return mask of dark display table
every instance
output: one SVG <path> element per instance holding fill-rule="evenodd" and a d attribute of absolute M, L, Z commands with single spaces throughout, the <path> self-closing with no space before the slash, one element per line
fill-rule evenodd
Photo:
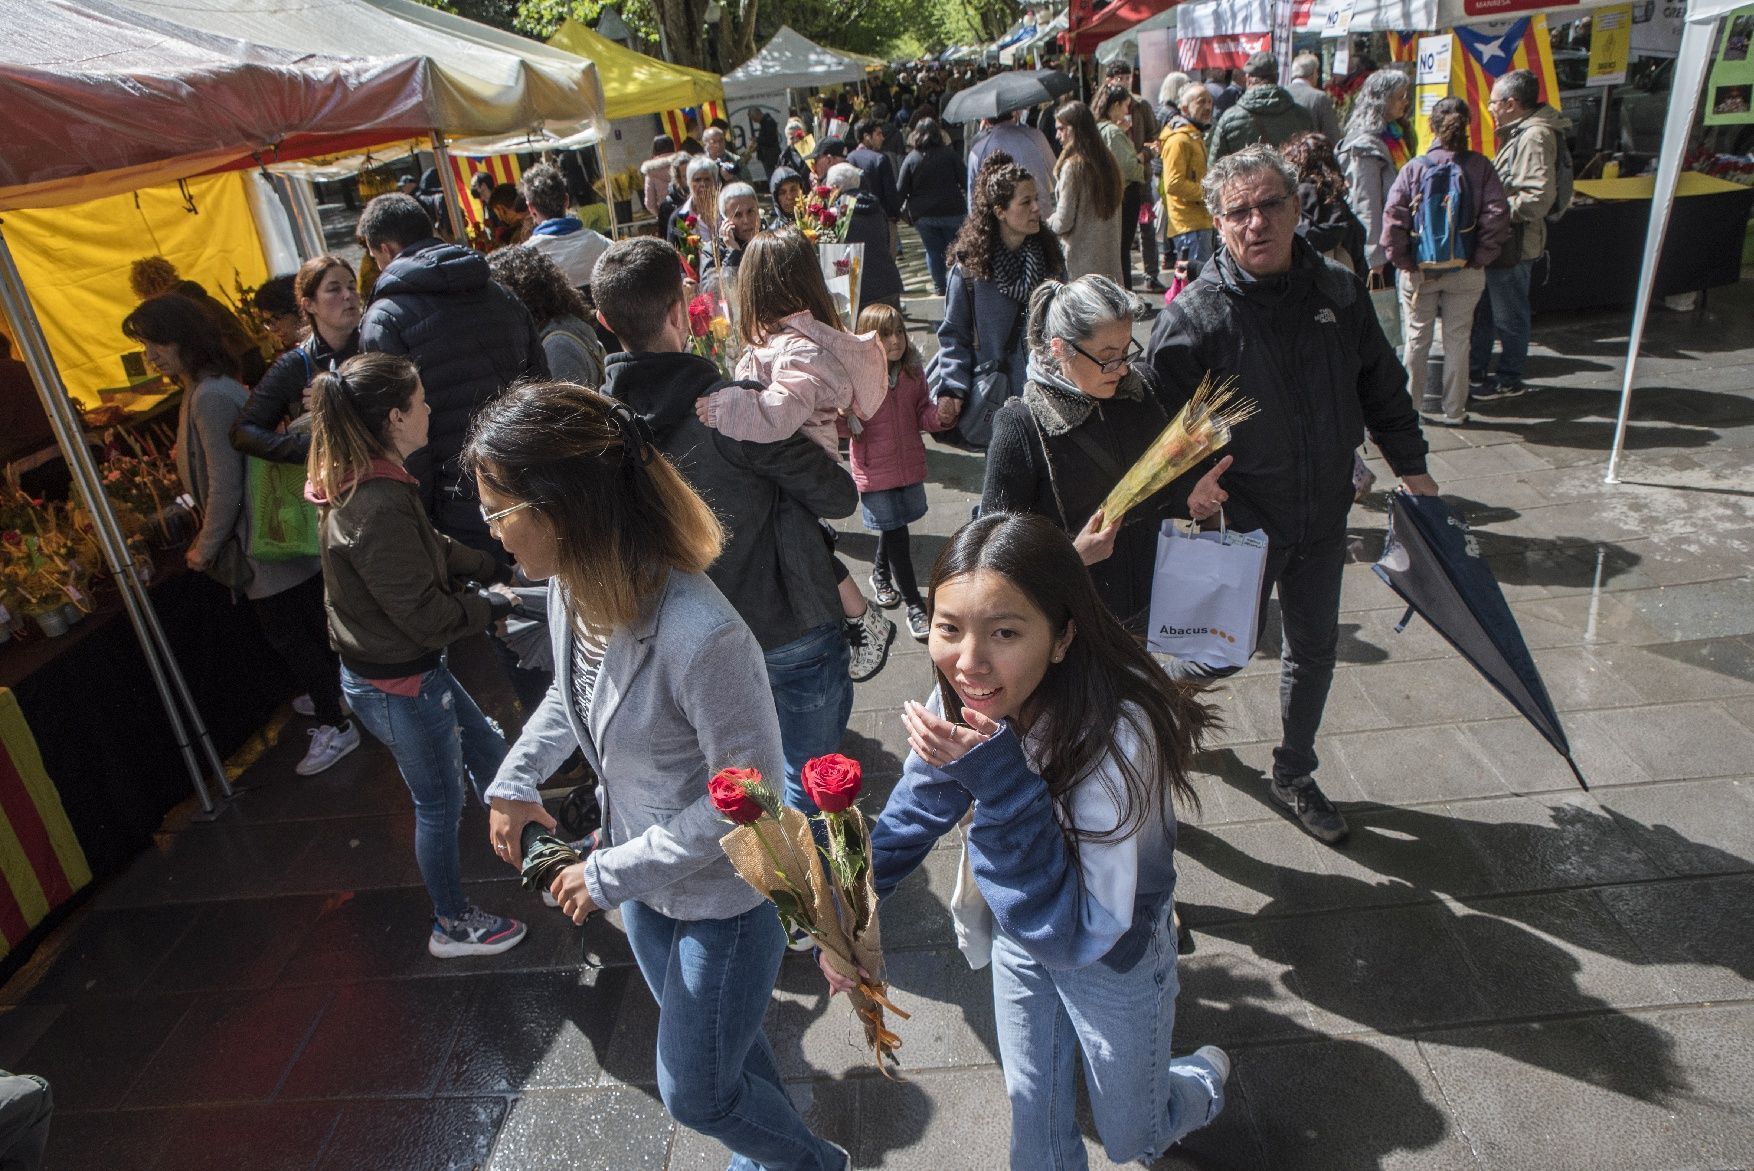
<path fill-rule="evenodd" d="M 1535 264 L 1531 285 L 1531 309 L 1535 313 L 1631 304 L 1635 300 L 1651 208 L 1650 181 L 1634 179 L 1576 183 L 1578 194 L 1602 192 L 1642 193 L 1642 197 L 1604 199 L 1575 206 L 1548 230 L 1548 260 Z M 1754 199 L 1754 189 L 1688 172 L 1674 205 L 1656 276 L 1654 295 L 1660 297 L 1736 283 L 1740 278 L 1744 238 Z"/>
<path fill-rule="evenodd" d="M 192 794 L 192 785 L 138 640 L 113 588 L 98 609 L 62 637 L 0 644 L 0 683 L 14 691 L 95 878 L 117 871 L 149 844 L 167 811 Z M 203 575 L 186 572 L 177 551 L 161 554 L 149 592 L 217 750 L 223 758 L 236 751 L 296 689 L 291 676 L 261 636 L 248 603 L 231 604 L 227 591 Z"/>

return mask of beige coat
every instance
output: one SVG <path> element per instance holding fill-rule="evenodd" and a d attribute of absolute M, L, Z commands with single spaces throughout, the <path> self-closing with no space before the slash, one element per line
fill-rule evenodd
<path fill-rule="evenodd" d="M 1557 198 L 1557 160 L 1559 150 L 1567 149 L 1564 136 L 1572 124 L 1556 108 L 1544 105 L 1500 133 L 1501 140 L 1495 159 L 1495 164 L 1508 201 L 1512 223 L 1522 225 L 1522 260 L 1538 259 L 1545 250 L 1547 227 L 1545 217 L 1552 209 Z"/>
<path fill-rule="evenodd" d="M 1106 219 L 1099 217 L 1094 206 L 1091 177 L 1082 173 L 1084 164 L 1071 160 L 1056 178 L 1057 205 L 1047 225 L 1060 239 L 1065 258 L 1068 280 L 1097 273 L 1121 284 L 1122 237 L 1121 204 L 1117 205 Z"/>

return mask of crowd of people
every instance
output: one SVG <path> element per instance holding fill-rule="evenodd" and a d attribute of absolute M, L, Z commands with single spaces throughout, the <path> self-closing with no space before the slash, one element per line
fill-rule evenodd
<path fill-rule="evenodd" d="M 947 130 L 933 78 L 896 84 L 860 110 L 837 98 L 786 122 L 753 114 L 749 158 L 736 157 L 720 125 L 655 143 L 643 197 L 659 231 L 615 241 L 585 223 L 561 171 L 544 164 L 474 192 L 494 215 L 492 255 L 438 237 L 432 208 L 406 191 L 377 196 L 359 216 L 358 238 L 376 274 L 364 291 L 352 263 L 320 255 L 262 294 L 287 349 L 252 373 L 219 314 L 151 264 L 125 330 L 183 390 L 177 464 L 203 519 L 186 559 L 249 604 L 305 692 L 296 705 L 315 722 L 301 775 L 329 768 L 371 735 L 392 753 L 414 805 L 416 862 L 433 904 L 427 947 L 435 958 L 502 953 L 525 938 L 523 921 L 468 901 L 458 828 L 468 799 L 488 806 L 490 848 L 517 867 L 525 826 L 556 827 L 540 791 L 578 755 L 598 783 L 603 823 L 547 894 L 566 916 L 616 909 L 658 1008 L 658 1088 L 675 1119 L 726 1144 L 737 1166 L 841 1169 L 847 1152 L 810 1132 L 784 1087 L 760 1022 L 789 938 L 724 857 L 707 778 L 729 764 L 783 778 L 786 804 L 815 813 L 800 773 L 844 739 L 857 683 L 882 670 L 900 618 L 933 663 L 900 719 L 911 748 L 900 784 L 872 828 L 872 880 L 885 896 L 957 827 L 994 928 L 987 943 L 1016 1167 L 1085 1165 L 1074 1091 L 1080 1066 L 1102 1144 L 1117 1162 L 1154 1158 L 1223 1109 L 1229 1057 L 1214 1046 L 1172 1057 L 1177 942 L 1173 862 L 1177 806 L 1197 803 L 1196 751 L 1218 714 L 1203 686 L 1233 670 L 1144 652 L 1158 532 L 1164 519 L 1266 532 L 1269 554 L 1257 612 L 1276 594 L 1282 621 L 1282 728 L 1267 795 L 1314 838 L 1341 842 L 1347 822 L 1318 786 L 1316 742 L 1334 669 L 1347 520 L 1367 435 L 1410 493 L 1435 494 L 1421 423 L 1463 424 L 1470 400 L 1524 392 L 1530 266 L 1565 199 L 1564 124 L 1521 70 L 1499 79 L 1488 110 L 1503 144 L 1493 160 L 1468 150 L 1468 105 L 1443 100 L 1415 136 L 1406 74 L 1383 69 L 1365 81 L 1344 121 L 1301 57 L 1286 88 L 1265 53 L 1240 78 L 1171 75 L 1147 103 L 1124 62 L 1110 66 L 1093 98 Z M 1223 452 L 1119 518 L 1104 517 L 1103 498 L 1207 376 L 1235 377 L 1260 407 Z M 245 457 L 306 468 L 319 552 L 287 562 L 252 557 Z M 926 434 L 986 451 L 980 507 L 925 574 L 915 569 L 910 531 L 929 511 Z M 867 256 L 857 320 L 844 319 L 792 209 L 819 189 L 838 202 Z M 447 647 L 487 630 L 526 717 L 511 743 L 450 671 Z M 910 340 L 895 249 L 904 222 L 917 232 L 942 309 L 930 362 Z M 728 302 L 740 354 L 731 374 L 691 349 L 690 299 L 706 287 Z M 864 585 L 836 552 L 833 524 L 857 513 L 878 544 Z M 1396 289 L 1405 336 L 1385 335 L 1372 289 Z M 542 654 L 504 639 L 507 619 L 543 627 Z M 1424 371 L 1436 324 L 1445 334 L 1441 388 Z M 683 264 L 689 234 L 715 241 L 697 271 Z M 1148 345 L 1133 336 L 1154 309 Z"/>

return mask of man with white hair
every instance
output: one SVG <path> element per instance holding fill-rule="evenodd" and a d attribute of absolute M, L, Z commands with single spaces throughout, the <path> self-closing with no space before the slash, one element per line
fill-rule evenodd
<path fill-rule="evenodd" d="M 729 150 L 726 133 L 722 128 L 715 126 L 707 129 L 702 136 L 702 142 L 705 152 L 705 156 L 718 165 L 723 173 L 722 180 L 726 184 L 742 181 L 744 177 L 740 163 L 736 156 Z"/>
<path fill-rule="evenodd" d="M 1348 517 L 1353 500 L 1353 452 L 1368 432 L 1409 493 L 1434 496 L 1439 489 L 1426 470 L 1427 447 L 1401 365 L 1379 324 L 1363 283 L 1355 274 L 1323 259 L 1298 233 L 1297 174 L 1276 150 L 1256 143 L 1213 163 L 1201 186 L 1224 245 L 1191 284 L 1162 311 L 1146 351 L 1170 412 L 1177 410 L 1205 377 L 1236 378 L 1261 413 L 1235 427 L 1221 460 L 1208 460 L 1172 487 L 1172 510 L 1204 523 L 1225 521 L 1236 531 L 1266 530 L 1268 546 L 1259 615 L 1264 628 L 1267 592 L 1277 589 L 1283 638 L 1280 702 L 1283 735 L 1274 755 L 1268 795 L 1310 835 L 1331 844 L 1347 835 L 1346 820 L 1316 785 L 1316 742 L 1334 672 Z M 1235 672 L 1172 659 L 1171 674 L 1200 680 Z"/>
<path fill-rule="evenodd" d="M 1314 129 L 1328 138 L 1331 147 L 1338 148 L 1341 133 L 1338 118 L 1331 98 L 1319 84 L 1320 61 L 1313 53 L 1304 52 L 1294 58 L 1291 69 L 1292 78 L 1286 89 L 1295 103 L 1310 113 L 1314 123 Z"/>
<path fill-rule="evenodd" d="M 760 208 L 755 188 L 747 182 L 736 182 L 723 187 L 718 196 L 719 227 L 716 247 L 702 249 L 700 282 L 702 291 L 718 291 L 727 295 L 747 246 L 761 230 Z"/>
<path fill-rule="evenodd" d="M 888 304 L 900 310 L 903 281 L 891 247 L 887 214 L 873 193 L 865 189 L 862 172 L 851 163 L 841 162 L 828 167 L 822 181 L 840 197 L 836 205 L 837 214 L 850 217 L 843 240 L 847 243 L 865 244 L 859 287 L 859 307 L 877 303 Z"/>

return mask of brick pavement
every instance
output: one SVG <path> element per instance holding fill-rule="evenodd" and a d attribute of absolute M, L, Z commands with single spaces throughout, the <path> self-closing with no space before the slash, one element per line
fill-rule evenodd
<path fill-rule="evenodd" d="M 1229 730 L 1204 760 L 1204 811 L 1184 824 L 1180 890 L 1198 947 L 1183 963 L 1178 1046 L 1222 1043 L 1236 1058 L 1229 1109 L 1160 1167 L 1724 1169 L 1754 1165 L 1754 591 L 1748 574 L 1754 537 L 1754 284 L 1715 293 L 1705 316 L 1657 314 L 1622 487 L 1600 483 L 1616 398 L 1623 315 L 1542 320 L 1529 376 L 1550 389 L 1495 407 L 1464 431 L 1434 431 L 1432 473 L 1472 517 L 1560 709 L 1593 793 L 1580 793 L 1559 759 L 1425 626 L 1391 633 L 1402 606 L 1360 563 L 1346 570 L 1340 666 L 1321 743 L 1323 783 L 1355 827 L 1340 850 L 1309 840 L 1262 799 L 1275 716 L 1275 663 L 1260 659 L 1218 692 Z M 704 1171 L 724 1166 L 724 1151 L 667 1122 L 653 1088 L 654 1008 L 612 920 L 575 929 L 516 888 L 486 849 L 480 813 L 465 818 L 464 876 L 481 904 L 530 918 L 531 938 L 501 958 L 442 962 L 427 957 L 409 803 L 386 753 L 374 745 L 313 780 L 291 775 L 305 736 L 295 719 L 243 778 L 239 797 L 210 820 L 179 810 L 149 853 L 105 887 L 0 992 L 0 1066 L 49 1075 L 58 1099 L 49 1163 L 54 1169 L 456 1168 Z M 885 938 L 906 1041 L 907 1081 L 887 1082 L 868 1068 L 844 1006 L 828 1003 L 808 961 L 788 957 L 767 1022 L 784 1071 L 816 1124 L 871 1168 L 1002 1168 L 1008 1127 L 986 979 L 955 952 L 946 910 L 955 856 L 940 849 L 887 909 Z M 904 634 L 885 673 L 859 688 L 847 749 L 864 760 L 877 807 L 906 752 L 896 708 L 926 688 L 926 657 Z M 932 513 L 918 529 L 916 560 L 926 566 L 978 493 L 979 457 L 931 448 Z M 1353 514 L 1368 556 L 1380 546 L 1381 494 Z M 862 573 L 874 541 L 850 526 L 841 547 Z M 916 322 L 937 320 L 935 301 L 910 302 Z M 602 965 L 584 985 L 581 948 Z"/>

